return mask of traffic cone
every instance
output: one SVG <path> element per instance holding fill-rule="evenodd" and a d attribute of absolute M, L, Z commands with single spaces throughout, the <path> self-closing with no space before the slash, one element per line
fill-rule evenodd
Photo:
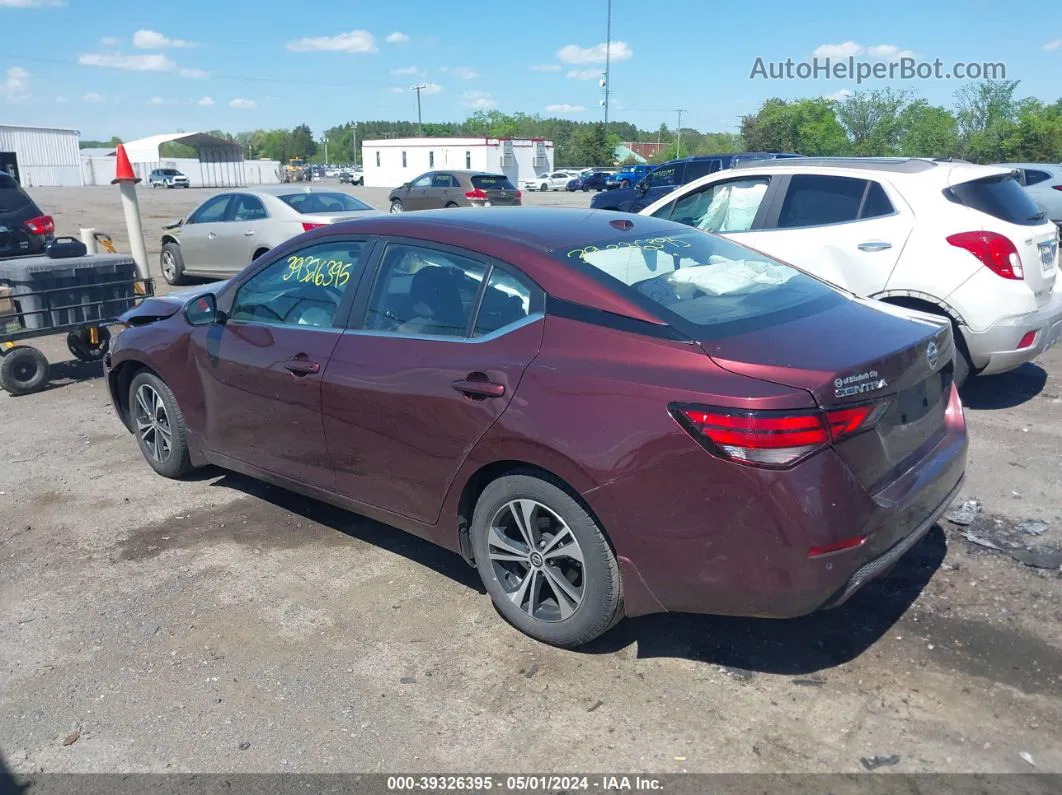
<path fill-rule="evenodd" d="M 131 182 L 135 184 L 141 182 L 140 178 L 136 177 L 129 160 L 123 144 L 118 144 L 116 152 L 116 178 L 112 180 L 112 184 L 118 184 L 122 182 Z"/>

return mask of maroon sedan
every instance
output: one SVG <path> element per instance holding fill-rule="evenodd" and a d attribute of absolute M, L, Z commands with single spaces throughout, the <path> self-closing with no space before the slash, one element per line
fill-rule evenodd
<path fill-rule="evenodd" d="M 375 518 L 453 550 L 475 565 L 500 612 L 520 630 L 549 643 L 573 647 L 597 637 L 624 616 L 671 610 L 787 618 L 841 603 L 867 581 L 885 571 L 925 534 L 953 498 L 963 477 L 967 444 L 963 412 L 952 378 L 952 331 L 935 318 L 853 297 L 760 253 L 668 221 L 581 210 L 455 210 L 369 218 L 314 230 L 272 250 L 228 282 L 146 301 L 129 315 L 105 362 L 109 386 L 118 413 L 156 472 L 175 478 L 207 463 L 238 471 Z"/>

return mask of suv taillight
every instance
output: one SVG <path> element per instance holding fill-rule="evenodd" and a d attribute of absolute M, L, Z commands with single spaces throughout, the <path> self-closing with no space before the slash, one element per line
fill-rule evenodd
<path fill-rule="evenodd" d="M 464 194 L 466 199 L 473 200 L 484 200 L 488 199 L 487 194 L 482 190 L 477 188 Z"/>
<path fill-rule="evenodd" d="M 989 231 L 974 231 L 954 234 L 946 238 L 951 245 L 967 250 L 976 257 L 987 267 L 1001 277 L 1009 279 L 1020 280 L 1024 278 L 1022 263 L 1016 247 L 1008 237 Z"/>
<path fill-rule="evenodd" d="M 53 218 L 49 215 L 42 215 L 28 219 L 24 222 L 24 226 L 31 234 L 36 235 L 45 236 L 54 234 L 54 223 Z"/>
<path fill-rule="evenodd" d="M 745 411 L 711 407 L 672 404 L 668 409 L 682 427 L 714 455 L 747 465 L 771 468 L 789 467 L 828 445 L 873 427 L 888 406 L 888 402 L 876 402 L 823 411 Z"/>

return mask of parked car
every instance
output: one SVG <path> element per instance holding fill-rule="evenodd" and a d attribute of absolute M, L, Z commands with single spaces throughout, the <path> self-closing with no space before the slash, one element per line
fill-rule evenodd
<path fill-rule="evenodd" d="M 340 171 L 339 178 L 340 183 L 345 183 L 353 185 L 364 185 L 364 172 L 359 168 L 351 170 Z"/>
<path fill-rule="evenodd" d="M 730 168 L 740 162 L 757 161 L 769 159 L 798 157 L 790 154 L 762 152 L 692 156 L 667 162 L 654 168 L 646 175 L 633 183 L 625 179 L 630 185 L 611 189 L 607 193 L 592 198 L 590 207 L 633 213 L 638 212 L 677 188 L 707 174 Z M 616 180 L 622 172 L 611 179 Z"/>
<path fill-rule="evenodd" d="M 636 164 L 622 167 L 609 178 L 606 182 L 606 189 L 611 190 L 617 188 L 627 189 L 641 180 L 645 177 L 653 170 L 653 166 L 646 164 Z"/>
<path fill-rule="evenodd" d="M 170 168 L 163 168 L 161 169 L 155 169 L 150 172 L 148 182 L 150 187 L 155 188 L 160 187 L 171 188 L 188 188 L 190 184 L 188 177 L 178 170 Z"/>
<path fill-rule="evenodd" d="M 224 284 L 150 299 L 128 314 L 104 366 L 114 406 L 156 473 L 176 479 L 207 463 L 235 470 L 375 518 L 460 553 L 475 566 L 498 610 L 517 628 L 546 643 L 573 647 L 588 642 L 626 616 L 666 610 L 787 618 L 842 603 L 919 541 L 956 495 L 964 472 L 967 442 L 962 408 L 952 381 L 951 327 L 935 318 L 856 298 L 765 255 L 669 221 L 576 210 L 529 208 L 521 212 L 469 209 L 371 218 L 318 229 L 285 243 Z"/>
<path fill-rule="evenodd" d="M 594 190 L 599 192 L 605 190 L 606 180 L 615 172 L 601 171 L 589 171 L 574 179 L 570 180 L 566 187 L 567 191 L 575 191 L 580 190 L 584 192 Z"/>
<path fill-rule="evenodd" d="M 1007 168 L 917 159 L 808 158 L 741 163 L 733 170 L 700 178 L 643 210 L 643 215 L 668 219 L 735 239 L 858 294 L 950 319 L 958 342 L 955 377 L 960 386 L 971 373 L 993 374 L 1008 371 L 1036 357 L 1054 343 L 1062 328 L 1062 287 L 1058 287 L 1058 230 L 1037 208 Z"/>
<path fill-rule="evenodd" d="M 370 205 L 344 192 L 296 185 L 282 185 L 251 188 L 218 194 L 206 200 L 184 219 L 164 227 L 160 260 L 163 278 L 170 284 L 183 284 L 187 276 L 228 278 L 274 247 L 307 230 L 376 212 Z"/>
<path fill-rule="evenodd" d="M 54 223 L 52 217 L 43 213 L 39 207 L 13 177 L 0 170 L 0 258 L 32 255 L 40 253 L 48 242 L 54 238 Z"/>
<path fill-rule="evenodd" d="M 532 191 L 540 191 L 544 192 L 549 190 L 558 191 L 564 189 L 567 183 L 573 177 L 568 171 L 554 171 L 547 173 L 527 178 L 520 181 L 523 190 Z"/>
<path fill-rule="evenodd" d="M 1031 163 L 1008 163 L 1001 166 L 1018 170 L 1018 179 L 1032 199 L 1047 215 L 1049 219 L 1062 229 L 1062 165 Z"/>
<path fill-rule="evenodd" d="M 522 192 L 516 189 L 505 175 L 474 171 L 449 170 L 429 172 L 391 191 L 388 200 L 391 214 L 412 210 L 421 210 L 443 208 L 501 206 L 519 206 L 522 202 Z"/>

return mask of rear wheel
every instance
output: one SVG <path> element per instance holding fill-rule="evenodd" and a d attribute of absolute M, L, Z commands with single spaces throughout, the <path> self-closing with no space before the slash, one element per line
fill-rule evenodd
<path fill-rule="evenodd" d="M 395 214 L 403 212 L 404 208 L 400 200 L 395 199 L 391 202 L 389 211 L 391 214 Z"/>
<path fill-rule="evenodd" d="M 128 402 L 133 427 L 142 453 L 149 464 L 157 473 L 169 478 L 179 478 L 192 469 L 186 438 L 186 428 L 184 419 L 173 393 L 164 381 L 151 372 L 143 371 L 134 377 L 130 386 Z"/>
<path fill-rule="evenodd" d="M 548 184 L 543 182 L 540 186 L 540 192 L 547 192 L 549 188 Z"/>
<path fill-rule="evenodd" d="M 167 283 L 174 286 L 185 284 L 183 256 L 179 244 L 171 242 L 165 242 L 160 255 L 160 263 L 162 274 Z"/>
<path fill-rule="evenodd" d="M 582 187 L 582 191 L 585 192 L 589 192 L 590 188 L 589 185 L 583 185 Z"/>
<path fill-rule="evenodd" d="M 604 633 L 622 618 L 622 592 L 618 563 L 600 527 L 581 505 L 560 485 L 530 473 L 505 476 L 488 485 L 477 502 L 470 532 L 477 569 L 492 600 L 503 616 L 519 630 L 545 643 L 567 647 L 581 646 Z"/>
<path fill-rule="evenodd" d="M 457 208 L 458 206 L 456 203 L 452 202 L 448 202 L 445 206 L 445 208 L 449 209 L 450 208 Z"/>
<path fill-rule="evenodd" d="M 17 346 L 10 349 L 0 357 L 0 387 L 13 396 L 27 395 L 42 390 L 47 383 L 49 376 L 49 364 L 44 354 L 38 349 L 28 346 Z"/>

